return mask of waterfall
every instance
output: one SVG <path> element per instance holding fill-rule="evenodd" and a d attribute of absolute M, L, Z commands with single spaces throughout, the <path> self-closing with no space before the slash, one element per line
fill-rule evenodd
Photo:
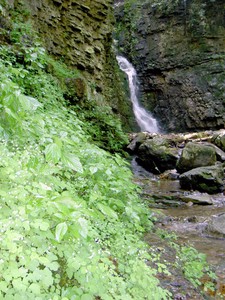
<path fill-rule="evenodd" d="M 131 63 L 129 63 L 127 59 L 121 56 L 116 56 L 117 60 L 121 70 L 125 72 L 127 74 L 129 83 L 130 95 L 130 99 L 132 103 L 133 107 L 134 114 L 138 125 L 140 127 L 141 131 L 155 132 L 155 133 L 159 132 L 159 130 L 156 119 L 153 118 L 151 114 L 142 107 L 140 106 L 137 95 L 137 75 L 135 70 Z"/>

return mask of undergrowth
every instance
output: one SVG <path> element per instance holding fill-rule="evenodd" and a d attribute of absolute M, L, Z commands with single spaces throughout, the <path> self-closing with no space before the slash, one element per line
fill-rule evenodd
<path fill-rule="evenodd" d="M 0 239 L 1 243 L 0 270 L 0 299 L 31 300 L 58 300 L 111 300 L 147 299 L 154 300 L 170 299 L 171 295 L 168 291 L 160 287 L 159 281 L 156 277 L 158 270 L 150 267 L 145 263 L 152 259 L 147 246 L 142 240 L 143 233 L 152 227 L 147 207 L 139 200 L 136 186 L 131 182 L 132 175 L 123 159 L 118 154 L 112 155 L 92 143 L 92 139 L 87 133 L 88 124 L 77 107 L 70 106 L 64 98 L 65 87 L 61 78 L 70 71 L 64 65 L 50 59 L 37 39 L 29 37 L 17 24 L 11 39 L 11 44 L 1 45 L 0 50 L 0 173 Z M 116 126 L 110 118 L 105 117 L 110 114 L 106 108 L 104 117 L 100 118 L 101 112 L 97 107 L 92 116 L 99 117 L 101 122 L 106 121 L 115 130 Z M 80 75 L 73 71 L 71 77 Z M 53 71 L 49 73 L 49 63 Z"/>
<path fill-rule="evenodd" d="M 169 293 L 161 288 L 155 276 L 157 271 L 146 266 L 146 261 L 149 257 L 146 245 L 141 240 L 141 236 L 151 225 L 146 208 L 138 199 L 137 188 L 131 181 L 131 174 L 124 161 L 118 154 L 112 155 L 94 145 L 85 130 L 89 126 L 79 119 L 78 114 L 73 107 L 66 102 L 63 96 L 65 91 L 62 83 L 56 75 L 66 71 L 62 64 L 51 63 L 55 72 L 49 73 L 47 67 L 51 61 L 39 41 L 25 37 L 29 42 L 20 43 L 24 36 L 17 23 L 16 32 L 12 30 L 11 44 L 0 46 L 0 108 L 1 112 L 0 121 L 0 194 L 1 200 L 0 221 L 1 227 L 0 238 L 1 242 L 0 277 L 0 298 L 9 300 L 44 299 L 78 299 L 82 300 L 101 299 L 168 299 Z M 113 125 L 108 117 L 109 126 Z"/>

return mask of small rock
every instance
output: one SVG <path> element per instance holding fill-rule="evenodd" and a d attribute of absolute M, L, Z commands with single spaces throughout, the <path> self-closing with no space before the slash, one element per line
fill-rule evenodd
<path fill-rule="evenodd" d="M 224 237 L 225 237 L 225 213 L 223 213 L 221 214 L 216 216 L 212 219 L 208 225 L 208 226 L 207 230 L 213 233 L 214 233 L 219 236 Z"/>
<path fill-rule="evenodd" d="M 183 200 L 181 201 L 187 202 L 186 206 L 192 206 L 194 204 L 209 205 L 213 204 L 211 197 L 208 194 L 204 193 L 203 194 L 183 196 L 181 199 Z"/>

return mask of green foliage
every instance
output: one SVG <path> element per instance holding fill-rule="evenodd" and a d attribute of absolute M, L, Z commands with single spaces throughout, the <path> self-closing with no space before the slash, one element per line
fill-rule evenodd
<path fill-rule="evenodd" d="M 79 118 L 84 121 L 84 127 L 85 131 L 89 134 L 93 141 L 99 146 L 104 149 L 114 153 L 119 152 L 128 144 L 128 139 L 127 135 L 123 132 L 119 118 L 114 115 L 111 108 L 107 104 L 103 103 L 99 104 L 93 103 L 88 103 L 88 107 L 84 110 L 83 106 L 76 106 L 76 111 L 79 112 Z"/>
<path fill-rule="evenodd" d="M 168 252 L 174 252 L 174 260 L 172 264 L 174 268 L 178 270 L 178 272 L 182 271 L 184 277 L 192 283 L 195 288 L 201 287 L 203 291 L 211 290 L 215 290 L 215 281 L 216 277 L 215 273 L 211 270 L 209 265 L 207 262 L 205 254 L 199 252 L 193 247 L 189 245 L 179 245 L 177 240 L 177 236 L 173 233 L 161 229 L 157 229 L 157 234 L 164 240 L 165 246 Z M 165 269 L 166 274 L 170 268 L 168 268 L 168 261 L 165 265 L 165 260 L 162 261 L 162 259 L 158 253 L 158 256 L 153 252 L 154 255 L 152 261 L 154 261 L 159 268 L 163 264 L 162 270 Z M 209 282 L 204 282 L 203 277 L 209 278 Z"/>
<path fill-rule="evenodd" d="M 123 42 L 126 41 L 130 41 L 124 45 L 126 49 L 118 49 L 122 52 L 124 52 L 134 59 L 135 59 L 136 47 L 138 43 L 138 41 L 136 37 L 136 33 L 139 27 L 139 23 L 142 17 L 141 12 L 142 3 L 140 1 L 130 0 L 125 0 L 124 3 L 124 9 L 123 11 L 124 15 L 122 19 L 120 19 L 120 21 L 116 23 L 116 27 L 115 34 L 116 38 L 119 42 L 118 46 L 120 46 L 120 38 Z"/>
<path fill-rule="evenodd" d="M 156 9 L 162 13 L 168 14 L 174 10 L 179 4 L 182 5 L 186 2 L 183 2 L 182 4 L 181 0 L 153 0 L 155 1 L 151 1 L 153 9 Z M 147 3 L 151 2 L 148 0 L 145 2 Z"/>
<path fill-rule="evenodd" d="M 209 271 L 209 267 L 207 262 L 206 259 L 206 255 L 198 252 L 195 248 L 188 246 L 182 246 L 179 252 L 179 260 L 178 264 L 182 263 L 183 267 L 183 271 L 186 278 L 191 281 L 194 286 L 199 286 L 202 284 L 200 280 L 206 272 L 207 272 L 209 276 L 213 279 L 215 279 L 215 274 Z"/>
<path fill-rule="evenodd" d="M 0 122 L 0 207 L 1 244 L 0 277 L 0 298 L 10 300 L 77 299 L 75 300 L 96 299 L 108 300 L 113 299 L 170 299 L 170 294 L 159 286 L 156 270 L 147 266 L 146 261 L 149 257 L 147 246 L 141 239 L 143 232 L 151 227 L 147 209 L 139 200 L 136 186 L 131 182 L 132 175 L 125 161 L 117 154 L 113 156 L 91 143 L 86 133 L 88 125 L 80 120 L 75 109 L 67 104 L 63 97 L 63 89 L 55 75 L 47 73 L 48 60 L 43 48 L 39 44 L 22 45 L 18 44 L 0 48 L 0 65 L 1 69 L 0 102 L 1 115 Z M 107 110 L 100 121 L 107 123 L 110 128 L 115 125 Z M 101 111 L 94 113 L 95 117 L 101 117 Z M 17 41 L 18 36 L 14 35 Z"/>
<path fill-rule="evenodd" d="M 87 114 L 77 107 L 69 106 L 63 96 L 66 89 L 62 80 L 68 76 L 80 76 L 75 72 L 67 70 L 66 66 L 50 59 L 36 37 L 29 38 L 31 30 L 26 27 L 15 26 L 11 36 L 14 44 L 0 47 L 0 108 L 1 112 L 0 123 L 0 237 L 1 241 L 0 278 L 0 299 L 34 300 L 83 300 L 87 299 L 116 300 L 143 299 L 156 300 L 170 299 L 172 294 L 161 288 L 156 275 L 161 272 L 168 273 L 166 265 L 158 263 L 156 268 L 147 266 L 146 262 L 157 258 L 149 254 L 148 247 L 142 240 L 143 233 L 152 227 L 147 207 L 139 200 L 137 186 L 132 183 L 132 175 L 126 163 L 118 154 L 112 155 L 93 144 L 88 132 L 94 135 L 101 146 L 101 136 L 107 136 L 104 147 L 117 150 L 121 145 L 117 142 L 113 145 L 114 138 L 121 139 L 122 133 L 119 122 L 113 118 L 110 109 L 103 105 L 99 108 L 94 105 L 90 106 Z"/>

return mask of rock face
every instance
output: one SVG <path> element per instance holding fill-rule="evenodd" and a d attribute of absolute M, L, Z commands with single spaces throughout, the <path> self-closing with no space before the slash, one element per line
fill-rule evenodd
<path fill-rule="evenodd" d="M 107 56 L 109 55 L 112 41 L 111 37 L 112 27 L 112 0 L 85 0 L 72 0 L 68 1 L 58 0 L 51 1 L 45 0 L 25 0 L 24 2 L 27 8 L 31 13 L 31 16 L 35 23 L 35 28 L 39 32 L 45 43 L 47 50 L 52 54 L 66 60 L 71 65 L 84 72 L 86 76 L 92 75 L 98 85 L 96 89 L 102 89 L 101 83 L 102 77 L 101 73 L 106 72 Z M 16 8 L 18 6 L 17 1 L 13 1 Z"/>
<path fill-rule="evenodd" d="M 133 134 L 130 136 L 131 142 L 127 150 L 136 156 L 136 161 L 147 170 L 155 174 L 160 174 L 161 179 L 175 180 L 179 178 L 181 188 L 187 190 L 196 190 L 212 194 L 219 193 L 225 190 L 225 177 L 224 170 L 225 152 L 213 144 L 215 137 L 221 135 L 222 131 L 214 132 L 207 131 L 209 132 L 203 132 L 191 134 L 166 134 L 168 135 L 143 133 Z"/>
<path fill-rule="evenodd" d="M 114 20 L 113 11 L 113 0 L 55 0 L 51 1 L 47 0 L 12 0 L 5 1 L 9 12 L 14 14 L 19 12 L 20 17 L 25 23 L 29 20 L 41 38 L 48 52 L 57 59 L 61 59 L 70 67 L 79 71 L 79 77 L 85 80 L 70 81 L 69 77 L 67 83 L 71 91 L 67 98 L 71 102 L 78 101 L 83 98 L 96 101 L 96 105 L 107 105 L 112 107 L 114 113 L 120 116 L 126 126 L 126 130 L 130 130 L 133 122 L 132 113 L 132 107 L 123 85 L 123 79 L 120 77 L 119 70 L 114 51 L 112 46 L 113 42 L 112 36 Z"/>
<path fill-rule="evenodd" d="M 144 1 L 137 0 L 116 6 L 116 14 L 118 25 L 117 34 L 122 51 L 132 62 L 135 66 L 139 75 L 143 103 L 154 115 L 159 121 L 161 127 L 169 131 L 181 132 L 195 130 L 215 129 L 224 128 L 225 116 L 225 39 L 224 0 L 211 1 L 207 0 L 167 1 L 150 0 Z"/>

